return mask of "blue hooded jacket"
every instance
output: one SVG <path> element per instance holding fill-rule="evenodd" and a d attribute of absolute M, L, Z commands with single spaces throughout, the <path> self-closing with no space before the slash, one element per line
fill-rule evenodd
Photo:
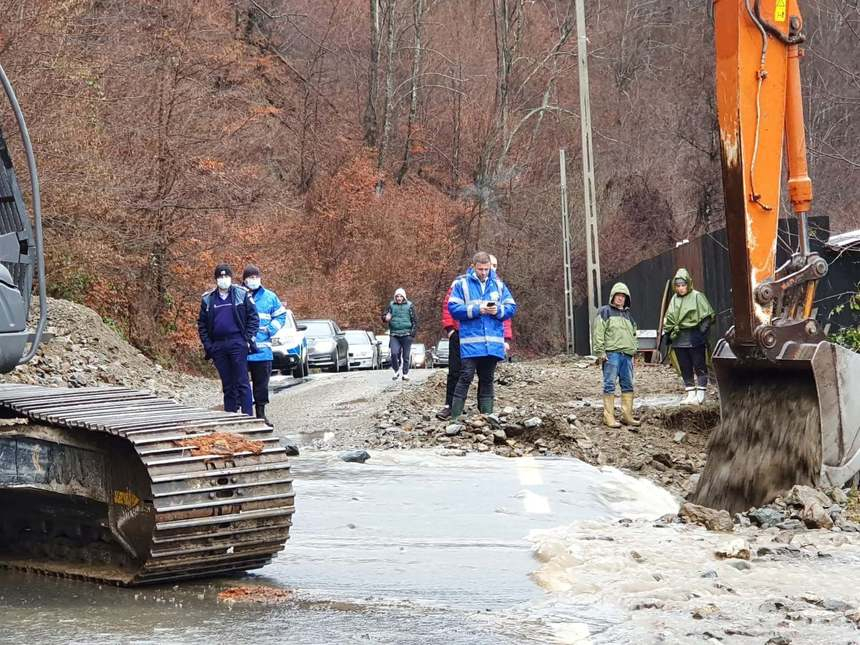
<path fill-rule="evenodd" d="M 261 286 L 252 295 L 259 317 L 259 328 L 256 335 L 257 352 L 248 356 L 247 360 L 252 362 L 273 360 L 271 337 L 284 326 L 286 319 L 286 309 L 274 292 Z"/>
<path fill-rule="evenodd" d="M 491 269 L 487 281 L 482 285 L 473 268 L 470 268 L 464 276 L 460 276 L 453 282 L 448 304 L 448 309 L 453 318 L 459 321 L 460 352 L 463 359 L 493 356 L 501 360 L 505 358 L 503 321 L 513 317 L 517 310 L 517 306 L 508 288 Z M 493 316 L 479 313 L 481 304 L 488 301 L 497 302 L 497 314 Z"/>

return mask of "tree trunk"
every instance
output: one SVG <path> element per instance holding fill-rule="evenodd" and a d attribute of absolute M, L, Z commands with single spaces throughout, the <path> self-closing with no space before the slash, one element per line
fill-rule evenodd
<path fill-rule="evenodd" d="M 384 165 L 385 156 L 390 137 L 394 91 L 395 33 L 396 0 L 389 0 L 387 10 L 387 30 L 386 47 L 387 61 L 385 77 L 385 93 L 383 111 L 383 118 L 382 137 L 378 148 L 377 169 L 380 174 L 376 187 L 377 194 L 381 195 L 384 189 L 384 182 L 381 175 Z"/>
<path fill-rule="evenodd" d="M 378 90 L 379 58 L 380 51 L 379 28 L 379 0 L 370 0 L 370 30 L 371 44 L 370 61 L 368 75 L 368 94 L 363 118 L 364 140 L 368 146 L 375 147 L 377 142 L 377 121 L 376 106 Z"/>
<path fill-rule="evenodd" d="M 397 177 L 397 183 L 401 184 L 408 170 L 410 155 L 410 149 L 412 145 L 412 137 L 417 116 L 418 104 L 418 86 L 422 53 L 422 34 L 424 10 L 424 0 L 413 0 L 413 12 L 414 44 L 411 75 L 410 107 L 407 125 L 407 129 L 402 162 Z"/>

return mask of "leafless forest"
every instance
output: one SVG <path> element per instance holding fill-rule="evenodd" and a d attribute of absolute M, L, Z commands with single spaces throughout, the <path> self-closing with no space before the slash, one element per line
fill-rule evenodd
<path fill-rule="evenodd" d="M 224 258 L 238 267 L 253 260 L 298 316 L 332 316 L 344 326 L 372 326 L 393 288 L 403 285 L 422 313 L 422 336 L 431 343 L 437 335 L 439 303 L 448 284 L 476 248 L 492 250 L 521 307 L 516 330 L 522 345 L 539 352 L 560 348 L 563 328 L 558 148 L 568 148 L 577 287 L 584 286 L 577 59 L 573 0 L 62 0 L 0 0 L 0 58 L 23 103 L 41 168 L 47 220 L 48 277 L 51 293 L 92 305 L 148 354 L 192 365 L 197 345 L 193 325 L 200 293 L 209 285 L 212 265 Z M 722 212 L 718 143 L 714 133 L 711 3 L 703 0 L 590 0 L 586 8 L 603 273 L 617 272 L 684 239 L 721 226 Z M 836 231 L 860 227 L 860 7 L 856 0 L 809 0 L 802 3 L 808 37 L 804 62 L 804 85 L 816 213 L 829 215 Z M 12 133 L 9 110 L 2 111 L 4 132 Z"/>

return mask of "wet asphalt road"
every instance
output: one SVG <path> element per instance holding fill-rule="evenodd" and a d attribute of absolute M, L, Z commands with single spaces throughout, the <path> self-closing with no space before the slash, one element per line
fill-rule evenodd
<path fill-rule="evenodd" d="M 288 376 L 273 375 L 270 384 L 270 402 L 265 411 L 278 434 L 296 440 L 300 446 L 308 445 L 316 439 L 321 439 L 328 433 L 347 432 L 373 423 L 373 414 L 382 408 L 404 388 L 414 387 L 425 381 L 435 371 L 427 369 L 412 370 L 409 375 L 410 381 L 392 381 L 393 372 L 389 369 L 373 371 L 353 371 L 346 373 L 315 373 L 304 379 L 294 379 Z"/>

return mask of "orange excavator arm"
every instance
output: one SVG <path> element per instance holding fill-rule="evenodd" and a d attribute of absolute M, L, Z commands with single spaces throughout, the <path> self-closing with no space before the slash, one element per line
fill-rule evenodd
<path fill-rule="evenodd" d="M 804 40 L 802 19 L 796 0 L 718 0 L 714 1 L 716 49 L 716 93 L 721 142 L 727 231 L 732 266 L 732 286 L 735 327 L 729 340 L 736 352 L 756 352 L 777 359 L 786 342 L 820 342 L 824 336 L 811 315 L 816 283 L 827 271 L 826 261 L 810 251 L 807 218 L 812 203 L 812 183 L 808 173 L 800 74 L 801 44 Z M 786 152 L 789 194 L 793 211 L 798 219 L 799 245 L 791 260 L 783 267 L 775 267 L 784 144 Z"/>
<path fill-rule="evenodd" d="M 737 512 L 769 502 L 795 484 L 842 486 L 860 473 L 860 355 L 827 341 L 813 310 L 816 284 L 828 271 L 827 262 L 810 249 L 807 218 L 812 202 L 812 183 L 808 174 L 800 70 L 803 24 L 797 0 L 714 0 L 716 55 L 716 93 L 721 150 L 726 226 L 730 261 L 734 326 L 716 345 L 713 356 L 720 397 L 721 423 L 709 441 L 709 457 L 693 498 L 699 504 Z M 784 157 L 786 161 L 788 192 L 793 212 L 797 218 L 799 243 L 784 266 L 775 266 Z"/>

